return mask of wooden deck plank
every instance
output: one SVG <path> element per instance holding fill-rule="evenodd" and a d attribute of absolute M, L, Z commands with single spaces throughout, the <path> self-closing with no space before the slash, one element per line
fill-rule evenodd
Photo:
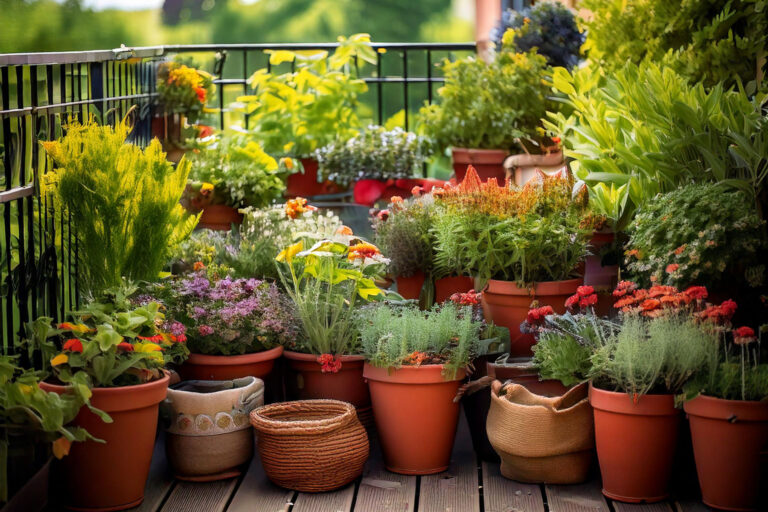
<path fill-rule="evenodd" d="M 295 500 L 292 512 L 350 512 L 354 498 L 356 484 L 352 483 L 341 489 L 335 491 L 323 493 L 299 493 Z"/>
<path fill-rule="evenodd" d="M 276 486 L 267 478 L 258 455 L 255 456 L 226 512 L 251 512 L 255 511 L 266 512 L 287 512 L 292 505 L 293 491 Z"/>
<path fill-rule="evenodd" d="M 591 481 L 586 483 L 577 485 L 549 485 L 545 486 L 548 505 L 550 512 L 609 512 L 610 510 L 606 501 L 601 492 L 601 487 L 599 481 Z"/>
<path fill-rule="evenodd" d="M 162 508 L 162 512 L 188 512 L 192 511 L 209 512 L 223 512 L 237 484 L 238 477 L 214 482 L 198 483 L 178 481 L 176 485 Z"/>
<path fill-rule="evenodd" d="M 710 512 L 714 510 L 701 502 L 701 501 L 693 499 L 686 499 L 682 500 L 675 501 L 676 509 L 679 512 Z"/>
<path fill-rule="evenodd" d="M 675 512 L 674 507 L 668 502 L 662 502 L 646 504 L 629 504 L 616 501 L 611 501 L 615 512 Z"/>
<path fill-rule="evenodd" d="M 544 512 L 545 508 L 540 485 L 520 483 L 502 476 L 499 469 L 499 463 L 482 462 L 482 471 L 484 508 L 485 512 Z"/>
<path fill-rule="evenodd" d="M 139 512 L 154 512 L 160 509 L 163 502 L 173 487 L 174 483 L 174 479 L 168 466 L 165 451 L 165 433 L 161 430 L 158 434 L 155 445 L 148 479 L 146 484 L 145 491 L 144 500 L 141 505 L 132 510 Z"/>
<path fill-rule="evenodd" d="M 366 464 L 358 491 L 354 511 L 359 512 L 413 512 L 415 507 L 417 487 L 417 476 L 402 475 L 390 472 L 385 469 L 379 445 L 374 438 L 371 444 L 371 456 Z"/>

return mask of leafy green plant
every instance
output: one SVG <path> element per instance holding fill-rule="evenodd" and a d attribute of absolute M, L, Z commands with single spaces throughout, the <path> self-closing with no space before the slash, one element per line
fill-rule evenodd
<path fill-rule="evenodd" d="M 590 11 L 591 15 L 585 22 L 587 37 L 584 49 L 589 57 L 610 72 L 616 71 L 626 63 L 659 62 L 695 82 L 703 81 L 707 87 L 723 81 L 727 86 L 734 85 L 738 79 L 745 83 L 755 80 L 759 57 L 766 48 L 766 34 L 768 30 L 768 19 L 765 15 L 766 4 L 763 0 L 668 1 L 663 0 L 584 0 L 579 6 Z"/>
<path fill-rule="evenodd" d="M 146 149 L 125 142 L 130 130 L 125 120 L 114 126 L 100 126 L 90 119 L 85 125 L 72 121 L 66 126 L 66 135 L 58 141 L 44 142 L 43 146 L 55 164 L 55 170 L 44 175 L 42 181 L 42 193 L 50 195 L 56 211 L 69 214 L 78 242 L 79 276 L 85 289 L 94 294 L 111 287 L 120 286 L 123 277 L 135 280 L 155 280 L 177 246 L 195 227 L 198 218 L 187 213 L 179 203 L 189 173 L 189 164 L 183 160 L 175 167 L 167 161 L 158 141 L 154 139 Z"/>
<path fill-rule="evenodd" d="M 184 204 L 194 210 L 199 210 L 210 204 L 223 204 L 235 207 L 262 207 L 267 206 L 282 196 L 285 187 L 284 178 L 289 173 L 285 166 L 264 152 L 258 143 L 247 140 L 244 136 L 232 133 L 219 136 L 211 137 L 200 143 L 190 158 L 191 166 L 189 177 L 191 182 L 187 187 L 183 198 Z"/>
<path fill-rule="evenodd" d="M 765 200 L 765 182 L 768 175 L 768 122 L 764 111 L 768 94 L 759 94 L 751 101 L 743 90 L 725 89 L 721 84 L 707 90 L 702 84 L 692 85 L 671 69 L 649 63 L 638 66 L 630 64 L 608 75 L 594 68 L 587 68 L 571 74 L 561 67 L 553 71 L 553 86 L 568 96 L 567 105 L 574 110 L 570 114 L 549 112 L 545 128 L 562 134 L 566 156 L 573 158 L 572 167 L 577 177 L 589 184 L 597 212 L 609 215 L 617 230 L 621 230 L 632 217 L 634 210 L 660 192 L 667 192 L 689 182 L 718 182 L 744 191 L 759 213 Z M 609 188 L 596 189 L 601 183 Z"/>
<path fill-rule="evenodd" d="M 427 364 L 445 364 L 445 375 L 452 379 L 458 370 L 469 365 L 472 359 L 480 352 L 479 339 L 483 323 L 473 318 L 471 306 L 459 306 L 450 302 L 427 311 L 422 311 L 415 307 L 391 305 L 385 303 L 365 310 L 365 315 L 360 315 L 360 335 L 363 353 L 371 365 L 385 368 Z"/>
<path fill-rule="evenodd" d="M 627 246 L 627 266 L 641 284 L 648 285 L 652 282 L 678 287 L 699 284 L 712 288 L 725 284 L 730 286 L 740 283 L 755 287 L 763 283 L 766 269 L 762 257 L 768 244 L 765 221 L 760 220 L 743 192 L 711 184 L 685 186 L 647 201 L 638 211 L 629 228 L 631 237 Z"/>
<path fill-rule="evenodd" d="M 177 61 L 162 62 L 158 67 L 157 74 L 158 78 L 157 83 L 158 102 L 163 111 L 167 113 L 183 113 L 194 123 L 204 110 L 207 102 L 212 98 L 215 88 L 213 81 L 213 76 L 206 72 Z"/>
<path fill-rule="evenodd" d="M 239 104 L 248 115 L 252 135 L 263 144 L 264 149 L 271 155 L 292 155 L 298 157 L 309 157 L 317 149 L 336 139 L 345 140 L 354 136 L 362 124 L 358 116 L 358 95 L 367 91 L 366 83 L 352 74 L 363 62 L 376 63 L 376 55 L 370 44 L 370 36 L 366 34 L 356 34 L 347 38 L 339 37 L 340 45 L 330 57 L 326 51 L 302 51 L 274 50 L 270 56 L 270 64 L 275 67 L 285 62 L 295 63 L 295 71 L 277 75 L 264 68 L 257 71 L 247 80 L 255 94 L 238 97 Z"/>
<path fill-rule="evenodd" d="M 406 178 L 423 174 L 422 166 L 430 154 L 430 145 L 426 138 L 404 130 L 398 127 L 388 131 L 385 127 L 371 125 L 362 130 L 359 134 L 345 141 L 337 140 L 317 150 L 314 154 L 319 164 L 318 175 L 321 180 L 327 179 L 344 186 L 361 179 L 369 179 L 384 180 Z"/>
<path fill-rule="evenodd" d="M 518 144 L 518 138 L 537 138 L 543 132 L 540 121 L 548 110 L 555 110 L 555 105 L 546 98 L 552 93 L 544 80 L 546 68 L 545 58 L 533 52 L 523 53 L 501 52 L 490 64 L 481 59 L 470 57 L 452 62 L 444 61 L 445 85 L 438 90 L 439 103 L 422 107 L 419 115 L 420 131 L 433 139 L 439 148 L 458 147 L 488 149 L 510 149 Z"/>
<path fill-rule="evenodd" d="M 373 224 L 375 232 L 375 243 L 390 260 L 388 267 L 389 272 L 398 277 L 408 277 L 418 272 L 422 272 L 426 275 L 432 273 L 434 266 L 434 250 L 435 238 L 431 230 L 433 226 L 435 206 L 431 195 L 427 194 L 420 197 L 414 197 L 402 202 L 390 204 L 388 216 L 380 216 L 374 219 Z"/>

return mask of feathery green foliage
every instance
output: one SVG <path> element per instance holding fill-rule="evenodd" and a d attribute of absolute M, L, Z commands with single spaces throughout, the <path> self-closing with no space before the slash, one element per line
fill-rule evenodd
<path fill-rule="evenodd" d="M 435 239 L 431 229 L 433 224 L 434 206 L 431 195 L 427 195 L 417 198 L 412 198 L 402 203 L 391 205 L 389 217 L 385 220 L 374 219 L 375 241 L 384 255 L 390 259 L 388 270 L 394 275 L 400 277 L 408 277 L 418 272 L 431 273 L 433 268 L 434 250 Z"/>
<path fill-rule="evenodd" d="M 189 173 L 189 164 L 183 160 L 175 167 L 167 161 L 160 144 L 155 138 L 145 150 L 125 141 L 130 129 L 125 119 L 114 127 L 97 125 L 91 118 L 87 123 L 71 122 L 66 126 L 66 135 L 57 141 L 42 143 L 55 165 L 55 171 L 45 175 L 43 181 L 44 192 L 51 195 L 57 211 L 69 213 L 78 241 L 79 269 L 86 292 L 94 294 L 107 288 L 120 286 L 123 276 L 133 280 L 155 280 L 179 243 L 187 237 L 197 224 L 197 217 L 186 212 L 179 203 Z"/>

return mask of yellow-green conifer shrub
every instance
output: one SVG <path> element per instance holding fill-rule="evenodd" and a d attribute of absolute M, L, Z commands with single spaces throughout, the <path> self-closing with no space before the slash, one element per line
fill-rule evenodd
<path fill-rule="evenodd" d="M 114 127 L 97 125 L 92 118 L 85 125 L 73 120 L 65 127 L 66 135 L 55 141 L 42 144 L 56 167 L 43 177 L 43 192 L 53 198 L 53 205 L 58 212 L 69 212 L 78 243 L 79 272 L 85 292 L 95 293 L 120 284 L 122 276 L 134 280 L 155 280 L 177 245 L 191 233 L 199 219 L 184 210 L 178 202 L 186 185 L 190 165 L 184 159 L 175 167 L 167 160 L 158 140 L 154 139 L 145 150 L 125 141 L 131 129 L 125 119 Z"/>

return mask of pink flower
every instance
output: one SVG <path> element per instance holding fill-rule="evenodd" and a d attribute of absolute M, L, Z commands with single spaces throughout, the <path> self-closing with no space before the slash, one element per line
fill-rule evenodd
<path fill-rule="evenodd" d="M 201 336 L 207 336 L 213 334 L 214 331 L 213 328 L 207 325 L 202 325 L 198 327 L 198 331 Z"/>

